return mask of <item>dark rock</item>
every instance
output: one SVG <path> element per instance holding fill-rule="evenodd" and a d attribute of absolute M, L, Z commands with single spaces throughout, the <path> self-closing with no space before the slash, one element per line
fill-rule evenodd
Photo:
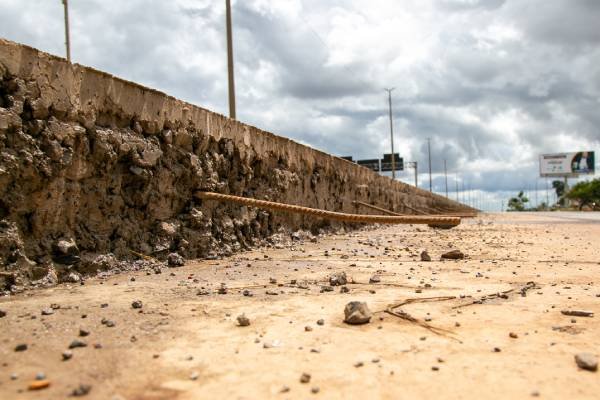
<path fill-rule="evenodd" d="M 568 316 L 590 317 L 594 317 L 594 312 L 590 311 L 578 310 L 561 310 L 561 314 Z"/>
<path fill-rule="evenodd" d="M 365 302 L 353 301 L 348 303 L 345 307 L 344 312 L 345 315 L 344 322 L 348 324 L 356 325 L 369 323 L 372 316 L 372 314 Z"/>
<path fill-rule="evenodd" d="M 138 300 L 132 302 L 132 308 L 136 309 L 140 309 L 144 306 L 143 305 L 142 301 Z"/>
<path fill-rule="evenodd" d="M 342 286 L 340 289 L 340 293 L 347 293 L 349 292 L 349 288 L 346 286 Z"/>
<path fill-rule="evenodd" d="M 101 323 L 107 327 L 114 327 L 116 325 L 114 321 L 104 318 L 101 321 Z"/>
<path fill-rule="evenodd" d="M 324 320 L 322 319 L 320 319 L 316 321 L 317 325 L 322 326 L 324 325 Z"/>
<path fill-rule="evenodd" d="M 178 267 L 183 266 L 185 265 L 185 261 L 183 257 L 177 253 L 170 253 L 167 258 L 168 266 L 171 267 Z"/>
<path fill-rule="evenodd" d="M 74 340 L 70 343 L 69 348 L 70 349 L 78 348 L 87 347 L 87 343 L 84 342 L 76 339 L 77 340 Z"/>
<path fill-rule="evenodd" d="M 320 291 L 320 293 L 328 292 L 332 292 L 334 290 L 332 286 L 321 286 Z"/>
<path fill-rule="evenodd" d="M 333 273 L 329 278 L 329 282 L 330 286 L 338 286 L 345 285 L 347 284 L 347 280 L 346 273 L 344 272 Z"/>
<path fill-rule="evenodd" d="M 465 255 L 459 250 L 455 249 L 455 250 L 450 251 L 442 254 L 441 257 L 443 259 L 464 259 Z"/>
<path fill-rule="evenodd" d="M 370 277 L 369 282 L 369 283 L 373 284 L 374 283 L 380 283 L 381 281 L 381 279 L 379 275 L 374 275 Z"/>
<path fill-rule="evenodd" d="M 71 359 L 73 355 L 73 353 L 71 351 L 67 350 L 62 353 L 62 357 L 63 361 L 66 361 Z"/>
<path fill-rule="evenodd" d="M 83 384 L 78 387 L 72 391 L 70 395 L 73 397 L 80 397 L 85 396 L 91 392 L 92 386 L 90 385 L 85 385 Z"/>
<path fill-rule="evenodd" d="M 79 336 L 84 337 L 88 336 L 90 333 L 90 331 L 80 328 L 79 332 Z"/>
<path fill-rule="evenodd" d="M 6 316 L 7 314 L 7 312 L 3 310 L 0 310 L 0 318 L 2 318 Z"/>
<path fill-rule="evenodd" d="M 16 352 L 20 352 L 24 351 L 28 349 L 28 345 L 26 344 L 19 344 L 15 347 L 14 351 Z"/>
<path fill-rule="evenodd" d="M 46 308 L 41 311 L 41 315 L 47 316 L 50 315 L 54 314 L 54 310 L 51 308 Z"/>
<path fill-rule="evenodd" d="M 242 327 L 248 326 L 250 325 L 250 321 L 249 318 L 246 317 L 245 314 L 242 314 L 237 317 L 237 319 L 238 325 Z"/>
<path fill-rule="evenodd" d="M 424 251 L 422 251 L 420 255 L 421 261 L 428 262 L 432 261 L 431 260 L 431 257 L 425 249 Z"/>
<path fill-rule="evenodd" d="M 593 372 L 597 371 L 598 367 L 598 358 L 594 355 L 590 353 L 582 352 L 584 353 L 579 353 L 575 355 L 575 361 L 579 368 Z"/>
<path fill-rule="evenodd" d="M 311 375 L 307 373 L 303 373 L 300 378 L 300 382 L 304 384 L 309 383 L 311 379 Z"/>
<path fill-rule="evenodd" d="M 221 285 L 218 290 L 218 294 L 227 294 L 227 288 L 225 283 L 221 283 Z"/>

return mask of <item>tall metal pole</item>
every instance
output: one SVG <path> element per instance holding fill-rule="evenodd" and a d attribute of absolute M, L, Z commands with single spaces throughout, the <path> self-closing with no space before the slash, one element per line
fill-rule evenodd
<path fill-rule="evenodd" d="M 447 166 L 446 159 L 444 159 L 444 164 L 445 182 L 445 186 L 446 198 L 448 198 L 448 185 L 447 170 Z"/>
<path fill-rule="evenodd" d="M 456 200 L 458 203 L 459 199 L 459 195 L 458 193 L 459 189 L 458 184 L 457 174 L 455 174 L 455 180 L 456 196 Z"/>
<path fill-rule="evenodd" d="M 390 127 L 391 147 L 391 155 L 392 161 L 391 159 L 392 169 L 392 179 L 395 180 L 395 168 L 394 145 L 393 125 L 392 110 L 392 106 L 391 93 L 395 88 L 384 89 L 388 92 L 389 114 Z"/>
<path fill-rule="evenodd" d="M 64 13 L 65 35 L 65 39 L 66 51 L 67 61 L 71 63 L 70 42 L 70 32 L 69 25 L 68 4 L 68 0 L 62 0 L 62 1 L 64 8 Z"/>
<path fill-rule="evenodd" d="M 229 97 L 229 113 L 231 119 L 236 119 L 235 85 L 234 76 L 233 52 L 232 35 L 232 26 L 231 9 L 230 0 L 226 0 L 226 15 L 227 45 L 228 67 L 228 75 Z"/>
<path fill-rule="evenodd" d="M 432 178 L 431 159 L 431 153 L 430 142 L 430 138 L 427 138 L 428 144 L 428 151 L 429 169 L 429 182 L 430 192 L 432 192 Z"/>
<path fill-rule="evenodd" d="M 415 187 L 419 188 L 418 187 L 418 163 L 416 160 L 414 163 L 415 174 L 414 179 L 415 177 Z"/>

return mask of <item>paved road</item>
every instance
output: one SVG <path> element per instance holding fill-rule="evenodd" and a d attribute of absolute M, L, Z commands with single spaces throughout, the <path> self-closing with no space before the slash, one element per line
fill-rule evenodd
<path fill-rule="evenodd" d="M 529 224 L 566 223 L 600 224 L 600 212 L 586 212 L 564 211 L 558 212 L 533 212 L 511 213 L 490 213 L 490 215 L 503 216 L 501 223 L 525 223 Z M 513 215 L 516 218 L 512 218 Z"/>
<path fill-rule="evenodd" d="M 0 399 L 64 399 L 80 385 L 92 385 L 86 400 L 192 400 L 204 398 L 251 399 L 534 399 L 599 399 L 600 373 L 580 370 L 573 357 L 580 352 L 599 353 L 600 349 L 600 247 L 596 242 L 600 228 L 593 214 L 565 213 L 506 213 L 476 217 L 451 230 L 436 230 L 421 226 L 382 226 L 301 241 L 282 240 L 278 248 L 257 249 L 220 260 L 198 260 L 157 273 L 153 268 L 88 279 L 83 286 L 66 284 L 0 299 L 0 310 L 7 312 L 0 322 Z M 365 301 L 374 314 L 369 324 L 357 326 L 343 323 L 345 305 L 351 301 Z M 27 391 L 28 384 L 42 371 L 52 385 L 41 391 Z M 440 254 L 456 248 L 467 254 L 464 259 L 441 261 Z M 567 309 L 595 311 L 595 317 L 570 317 L 560 312 Z M 346 273 L 347 286 L 329 286 L 331 273 Z M 63 362 L 63 353 L 76 338 L 88 346 L 71 349 L 72 358 Z M 235 317 L 243 313 L 251 320 L 250 326 L 239 327 Z M 403 314 L 391 315 L 383 311 L 398 303 Z M 423 263 L 419 254 L 426 248 L 433 261 Z M 14 351 L 20 343 L 29 346 L 25 351 Z M 143 301 L 143 308 L 133 308 L 133 301 Z M 90 332 L 81 337 L 80 327 Z M 54 304 L 50 313 L 40 313 Z"/>

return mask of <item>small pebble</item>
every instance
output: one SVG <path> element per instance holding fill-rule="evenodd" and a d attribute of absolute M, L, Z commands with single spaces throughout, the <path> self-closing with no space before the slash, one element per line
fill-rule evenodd
<path fill-rule="evenodd" d="M 92 386 L 90 385 L 85 385 L 81 384 L 80 386 L 75 389 L 71 392 L 71 396 L 75 397 L 79 397 L 87 395 L 91 390 Z"/>
<path fill-rule="evenodd" d="M 26 344 L 18 344 L 13 351 L 18 352 L 24 351 L 28 349 L 28 345 Z"/>
<path fill-rule="evenodd" d="M 136 309 L 140 309 L 144 306 L 143 305 L 142 301 L 138 300 L 132 302 L 132 308 Z"/>
<path fill-rule="evenodd" d="M 311 379 L 311 375 L 306 373 L 303 373 L 300 378 L 300 382 L 303 383 L 309 383 Z"/>
<path fill-rule="evenodd" d="M 242 314 L 237 317 L 237 319 L 238 325 L 241 327 L 249 326 L 250 325 L 250 321 L 248 317 L 245 316 L 245 314 Z"/>
<path fill-rule="evenodd" d="M 83 347 L 87 347 L 87 343 L 84 342 L 76 339 L 71 342 L 69 346 L 69 349 L 79 348 Z"/>

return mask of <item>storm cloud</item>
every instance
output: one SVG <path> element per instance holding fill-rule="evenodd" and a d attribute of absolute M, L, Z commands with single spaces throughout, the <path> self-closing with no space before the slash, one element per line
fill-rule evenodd
<path fill-rule="evenodd" d="M 593 0 L 411 0 L 396 2 L 381 0 L 241 0 L 233 1 L 234 39 L 238 118 L 242 121 L 334 154 L 372 159 L 389 150 L 389 125 L 386 88 L 392 87 L 396 149 L 406 161 L 419 161 L 420 186 L 428 189 L 427 138 L 431 139 L 433 189 L 445 193 L 444 159 L 449 173 L 449 191 L 472 189 L 486 200 L 482 206 L 498 208 L 501 200 L 512 192 L 545 188 L 546 182 L 537 178 L 539 153 L 600 149 L 600 29 L 600 2 Z M 222 114 L 227 114 L 227 84 L 224 1 L 200 0 L 71 0 L 72 60 L 157 89 Z M 64 55 L 62 5 L 60 0 L 5 0 L 0 3 L 0 36 L 56 54 Z M 413 184 L 412 170 L 399 173 L 402 180 Z"/>

